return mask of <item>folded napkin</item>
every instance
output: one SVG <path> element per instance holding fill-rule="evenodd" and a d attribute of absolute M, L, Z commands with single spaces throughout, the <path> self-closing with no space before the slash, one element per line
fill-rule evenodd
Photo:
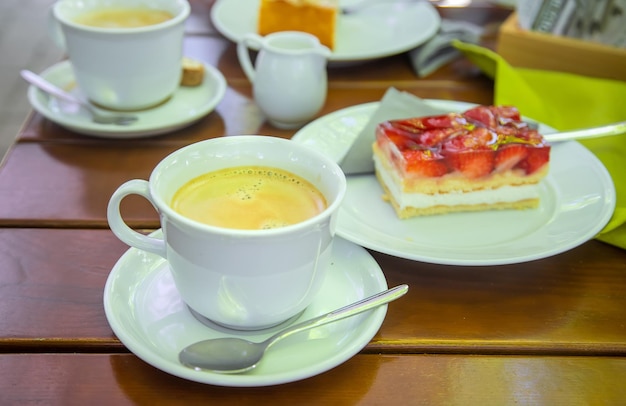
<path fill-rule="evenodd" d="M 369 120 L 361 131 L 357 135 L 350 148 L 340 163 L 342 170 L 347 174 L 374 173 L 374 168 L 372 146 L 375 141 L 375 130 L 377 125 L 382 122 L 388 120 L 409 118 L 419 116 L 425 116 L 439 114 L 443 113 L 427 104 L 421 99 L 409 93 L 399 91 L 394 88 L 389 88 L 383 97 L 378 107 L 373 113 Z"/>
<path fill-rule="evenodd" d="M 497 54 L 483 47 L 454 40 L 453 45 L 461 51 L 495 81 L 494 104 L 504 104 L 515 105 L 526 116 L 546 124 L 560 131 L 603 125 L 626 120 L 626 82 L 582 76 L 566 73 L 512 67 Z M 610 173 L 615 185 L 617 195 L 616 208 L 610 221 L 597 237 L 600 240 L 626 249 L 626 134 L 623 135 L 580 141 L 600 159 Z"/>
<path fill-rule="evenodd" d="M 412 50 L 408 53 L 410 60 L 416 74 L 420 77 L 424 77 L 429 75 L 440 67 L 455 59 L 461 57 L 462 53 L 452 45 L 453 41 L 460 40 L 466 43 L 478 43 L 484 30 L 484 28 L 470 22 L 442 19 L 440 27 L 437 33 L 430 39 L 420 46 Z"/>

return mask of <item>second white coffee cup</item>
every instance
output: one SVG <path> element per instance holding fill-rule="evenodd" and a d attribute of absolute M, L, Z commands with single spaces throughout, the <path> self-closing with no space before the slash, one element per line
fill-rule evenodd
<path fill-rule="evenodd" d="M 51 24 L 51 33 L 55 42 L 67 52 L 79 87 L 89 100 L 100 106 L 117 110 L 139 110 L 155 106 L 167 100 L 179 86 L 182 73 L 184 23 L 190 12 L 189 3 L 185 0 L 60 0 L 52 7 Z M 138 20 L 141 16 L 129 17 L 122 14 L 138 13 L 157 10 L 167 13 L 168 18 L 162 22 L 133 27 L 105 26 L 94 26 L 83 23 L 87 14 L 108 13 L 112 10 L 118 13 L 122 26 L 124 18 Z"/>

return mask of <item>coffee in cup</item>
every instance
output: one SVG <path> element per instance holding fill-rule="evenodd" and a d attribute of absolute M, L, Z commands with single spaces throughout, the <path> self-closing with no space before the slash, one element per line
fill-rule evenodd
<path fill-rule="evenodd" d="M 126 182 L 115 191 L 109 202 L 107 214 L 111 231 L 124 242 L 136 248 L 165 258 L 182 299 L 194 313 L 221 325 L 236 329 L 262 329 L 281 323 L 300 313 L 311 303 L 320 289 L 329 267 L 338 211 L 346 191 L 346 179 L 338 165 L 329 158 L 303 145 L 276 137 L 251 135 L 222 137 L 195 143 L 174 152 L 162 160 L 152 172 L 148 181 L 137 179 Z M 307 212 L 300 220 L 273 228 L 249 229 L 235 227 L 230 214 L 215 214 L 221 224 L 195 218 L 184 209 L 178 212 L 175 206 L 195 205 L 196 196 L 204 197 L 208 183 L 223 196 L 233 191 L 227 185 L 231 180 L 238 185 L 258 182 L 261 173 L 260 181 L 279 184 L 279 190 L 288 179 L 288 194 L 298 195 L 296 205 L 310 198 L 312 192 L 316 213 Z M 125 196 L 137 194 L 149 200 L 159 213 L 163 238 L 147 236 L 131 229 L 124 221 L 120 213 L 120 205 Z M 251 211 L 261 211 L 253 200 Z M 246 190 L 235 188 L 237 193 L 246 194 Z M 224 194 L 223 184 L 230 191 Z M 303 182 L 294 188 L 293 182 Z"/>
<path fill-rule="evenodd" d="M 184 24 L 191 10 L 187 0 L 72 0 L 60 0 L 53 5 L 51 16 L 51 33 L 55 41 L 68 55 L 80 91 L 91 101 L 101 107 L 117 110 L 140 110 L 156 106 L 168 100 L 180 85 L 182 70 Z"/>
<path fill-rule="evenodd" d="M 172 14 L 164 10 L 145 8 L 104 8 L 100 9 L 95 9 L 78 15 L 74 20 L 76 23 L 92 27 L 107 28 L 134 28 L 147 26 L 161 23 L 173 18 Z"/>
<path fill-rule="evenodd" d="M 176 192 L 171 203 L 173 209 L 184 216 L 199 222 L 220 227 L 253 230 L 271 229 L 295 224 L 320 214 L 327 206 L 324 196 L 316 187 L 304 178 L 278 168 L 261 166 L 242 166 L 222 169 L 202 175 L 189 181 Z"/>

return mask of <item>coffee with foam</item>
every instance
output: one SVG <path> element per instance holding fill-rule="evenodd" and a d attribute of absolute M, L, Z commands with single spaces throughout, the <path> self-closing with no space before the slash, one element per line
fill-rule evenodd
<path fill-rule="evenodd" d="M 260 166 L 244 166 L 228 168 L 207 173 L 189 181 L 176 192 L 171 203 L 173 209 L 184 216 L 205 224 L 228 228 L 252 230 L 282 227 L 298 223 L 315 216 L 327 208 L 327 203 L 323 194 L 308 181 L 290 172 L 275 168 Z"/>
<path fill-rule="evenodd" d="M 83 13 L 74 19 L 75 22 L 87 26 L 102 28 L 135 28 L 158 24 L 164 22 L 173 18 L 173 15 L 166 11 L 146 8 L 102 8 Z"/>

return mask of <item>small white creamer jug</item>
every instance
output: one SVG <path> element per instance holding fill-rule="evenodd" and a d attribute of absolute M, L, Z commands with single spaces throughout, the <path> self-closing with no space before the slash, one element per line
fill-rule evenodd
<path fill-rule="evenodd" d="M 238 58 L 247 77 L 253 85 L 253 95 L 256 103 L 272 125 L 278 128 L 298 128 L 316 115 L 325 103 L 327 91 L 327 61 L 331 51 L 320 43 L 316 36 L 302 32 L 286 31 L 275 33 L 262 37 L 254 33 L 248 33 L 238 42 L 237 49 Z M 254 67 L 251 61 L 248 48 L 259 50 Z"/>

